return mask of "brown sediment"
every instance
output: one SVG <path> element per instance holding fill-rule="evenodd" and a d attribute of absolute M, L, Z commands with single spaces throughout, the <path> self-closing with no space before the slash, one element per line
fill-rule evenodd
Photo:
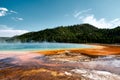
<path fill-rule="evenodd" d="M 32 69 L 28 70 L 16 68 L 8 68 L 10 69 L 0 70 L 0 80 L 81 80 L 82 77 L 80 76 L 74 75 L 76 76 L 71 75 L 67 75 L 63 72 L 61 72 L 53 70 L 45 69 L 46 68 Z"/>
<path fill-rule="evenodd" d="M 120 46 L 116 46 L 104 45 L 92 45 L 95 47 L 89 48 L 75 49 L 69 49 L 65 50 L 67 49 L 57 50 L 53 50 L 39 51 L 35 51 L 35 52 L 40 54 L 47 55 L 60 54 L 66 52 L 64 51 L 69 51 L 73 53 L 80 53 L 93 56 L 100 56 L 113 55 L 119 55 L 120 53 Z"/>
<path fill-rule="evenodd" d="M 64 76 L 64 73 L 55 71 L 42 68 L 39 69 L 35 69 L 26 71 L 23 71 L 25 72 L 21 75 L 26 76 L 24 75 L 28 76 L 32 74 L 32 75 L 35 74 L 42 72 L 47 72 L 51 74 L 51 75 L 56 77 L 59 76 Z"/>
<path fill-rule="evenodd" d="M 0 80 L 81 80 L 82 78 L 82 76 L 78 75 L 78 76 L 75 74 L 69 75 L 68 71 L 71 69 L 79 68 L 90 69 L 103 70 L 110 71 L 112 72 L 115 68 L 115 72 L 118 71 L 119 74 L 120 69 L 113 66 L 106 65 L 105 62 L 102 66 L 101 61 L 99 64 L 99 61 L 92 61 L 93 57 L 100 56 L 115 55 L 119 56 L 120 54 L 120 46 L 102 45 L 94 45 L 94 47 L 90 48 L 74 49 L 70 49 L 52 50 L 41 51 L 25 52 L 18 52 L 23 54 L 16 54 L 16 52 L 9 52 L 12 54 L 4 54 L 0 56 L 6 59 L 7 58 L 13 58 L 10 63 L 11 63 L 10 67 L 12 65 L 17 65 L 16 67 L 10 68 L 1 69 L 0 72 Z M 1 61 L 0 65 L 3 65 L 4 62 L 5 66 L 9 66 L 5 61 L 3 62 Z M 88 80 L 90 79 L 84 78 L 82 79 L 84 80 Z M 66 59 L 69 62 L 64 63 Z M 77 62 L 69 63 L 72 61 L 76 61 Z M 54 59 L 56 60 L 51 60 Z M 7 53 L 6 51 L 5 53 Z M 66 74 L 64 73 L 66 72 Z M 68 75 L 66 75 L 67 73 Z M 58 60 L 60 61 L 57 61 Z M 78 60 L 80 61 L 77 61 Z M 86 60 L 88 61 L 85 61 Z M 80 63 L 77 63 L 78 62 Z"/>

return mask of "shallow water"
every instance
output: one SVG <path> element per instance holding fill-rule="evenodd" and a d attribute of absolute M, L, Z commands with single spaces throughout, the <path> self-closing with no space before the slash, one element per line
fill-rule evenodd
<path fill-rule="evenodd" d="M 9 44 L 5 43 L 4 44 L 0 44 L 0 70 L 3 70 L 9 68 L 16 68 L 20 67 L 22 69 L 26 69 L 41 68 L 46 68 L 51 69 L 49 68 L 61 70 L 63 69 L 66 70 L 79 68 L 77 69 L 86 69 L 93 70 L 106 71 L 120 75 L 120 57 L 115 57 L 118 55 L 112 55 L 104 57 L 103 56 L 99 57 L 92 61 L 84 62 L 71 62 L 73 61 L 66 62 L 62 61 L 60 62 L 48 60 L 50 59 L 48 58 L 44 55 L 33 52 L 30 50 L 42 50 L 55 49 L 78 48 L 90 48 L 93 46 L 81 44 L 74 44 L 58 43 L 18 43 L 12 44 L 14 43 Z M 49 57 L 51 57 L 50 55 Z"/>
<path fill-rule="evenodd" d="M 26 66 L 24 65 L 28 66 L 31 65 L 35 66 L 32 64 L 39 65 L 48 65 L 48 64 L 50 65 L 51 63 L 46 63 L 47 61 L 43 55 L 32 52 L 35 50 L 47 50 L 58 49 L 79 48 L 89 48 L 93 47 L 91 45 L 79 44 L 62 43 L 49 43 L 45 42 L 43 43 L 1 43 L 0 46 L 0 68 L 5 68 L 4 65 L 6 65 L 6 67 L 9 67 L 8 63 L 9 64 L 11 65 L 9 66 L 14 65 L 19 65 L 23 66 L 21 65 Z M 53 63 L 52 65 L 54 65 Z"/>
<path fill-rule="evenodd" d="M 14 65 L 19 66 L 32 68 L 35 67 L 40 67 L 42 66 L 50 68 L 50 67 L 55 68 L 53 67 L 61 68 L 65 68 L 63 67 L 70 68 L 80 68 L 93 70 L 97 70 L 106 71 L 118 74 L 120 74 L 120 58 L 117 58 L 114 56 L 99 57 L 94 60 L 95 61 L 81 62 L 60 62 L 56 63 L 56 61 L 52 61 L 47 58 L 43 55 L 34 53 L 26 52 L 28 51 L 19 52 L 15 51 L 17 52 L 5 52 L 0 54 L 0 69 L 4 69 L 6 68 L 16 66 Z"/>
<path fill-rule="evenodd" d="M 76 48 L 89 48 L 94 47 L 90 45 L 80 44 L 65 43 L 52 43 L 44 42 L 42 43 L 0 43 L 0 51 L 14 51 L 18 50 L 16 51 L 25 50 L 25 51 L 28 50 L 26 51 L 33 50 L 48 50 L 57 49 L 61 49 Z"/>

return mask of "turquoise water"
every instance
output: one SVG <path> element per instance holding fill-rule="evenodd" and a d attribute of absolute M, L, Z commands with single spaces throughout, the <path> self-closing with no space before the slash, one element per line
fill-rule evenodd
<path fill-rule="evenodd" d="M 50 43 L 44 42 L 42 43 L 0 43 L 0 51 L 4 51 L 17 50 L 46 50 L 59 49 L 63 49 L 76 48 L 90 48 L 93 46 L 84 44 L 79 44 L 65 43 Z"/>

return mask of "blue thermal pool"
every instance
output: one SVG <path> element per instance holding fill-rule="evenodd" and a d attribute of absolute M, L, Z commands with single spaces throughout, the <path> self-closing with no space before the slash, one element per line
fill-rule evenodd
<path fill-rule="evenodd" d="M 0 43 L 0 51 L 11 51 L 24 50 L 22 51 L 26 50 L 24 51 L 31 50 L 48 50 L 59 49 L 63 49 L 78 48 L 89 48 L 93 47 L 93 46 L 85 44 L 80 44 L 66 43 L 50 43 L 45 42 L 41 43 Z"/>

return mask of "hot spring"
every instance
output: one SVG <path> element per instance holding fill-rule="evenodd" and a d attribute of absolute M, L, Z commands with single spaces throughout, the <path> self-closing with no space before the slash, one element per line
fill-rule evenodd
<path fill-rule="evenodd" d="M 20 51 L 18 50 L 22 51 L 21 50 L 25 51 L 34 50 L 48 50 L 59 49 L 63 49 L 78 48 L 89 48 L 93 47 L 93 46 L 85 44 L 80 44 L 66 43 L 52 43 L 45 42 L 41 43 L 0 43 L 0 51 Z"/>

